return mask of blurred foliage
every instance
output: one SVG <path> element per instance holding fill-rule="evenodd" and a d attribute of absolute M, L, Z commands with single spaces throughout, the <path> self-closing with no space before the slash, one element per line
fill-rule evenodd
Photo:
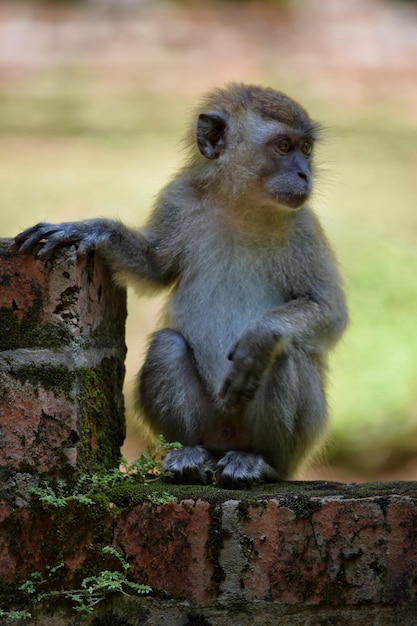
<path fill-rule="evenodd" d="M 126 137 L 140 133 L 155 133 L 156 128 L 161 135 L 172 134 L 175 130 L 175 119 L 180 103 L 170 103 L 169 116 L 166 109 L 167 103 L 159 96 L 153 95 L 142 88 L 127 88 L 116 90 L 110 90 L 105 86 L 92 88 L 86 75 L 74 68 L 49 73 L 42 80 L 26 81 L 14 86 L 12 90 L 0 86 L 0 135 L 32 135 L 56 136 L 81 135 L 111 139 Z"/>
<path fill-rule="evenodd" d="M 107 7 L 111 8 L 124 10 L 129 9 L 134 9 L 152 0 L 42 0 L 45 4 L 56 5 L 61 5 L 65 4 L 70 5 L 77 5 L 82 4 Z M 174 4 L 187 6 L 198 5 L 223 4 L 227 3 L 237 5 L 242 4 L 259 3 L 259 0 L 170 0 Z M 260 0 L 265 4 L 284 7 L 292 4 L 295 0 Z M 18 0 L 26 3 L 29 0 Z"/>
<path fill-rule="evenodd" d="M 331 461 L 353 464 L 359 470 L 370 474 L 417 453 L 417 334 L 416 329 L 417 287 L 416 210 L 417 127 L 411 120 L 394 109 L 350 110 L 309 100 L 305 94 L 300 98 L 317 118 L 336 124 L 322 150 L 322 178 L 318 183 L 315 205 L 336 249 L 344 271 L 351 315 L 351 327 L 333 357 L 330 390 L 332 425 L 328 454 Z M 10 236 L 35 221 L 77 219 L 99 215 L 118 217 L 136 225 L 144 221 L 154 196 L 182 162 L 181 141 L 192 103 L 185 97 L 155 96 L 132 86 L 118 89 L 89 84 L 88 78 L 70 67 L 65 73 L 54 73 L 0 90 L 0 235 Z M 128 379 L 132 379 L 145 346 L 145 335 L 154 322 L 156 309 L 150 300 L 139 300 L 129 291 L 128 353 Z"/>
<path fill-rule="evenodd" d="M 152 0 L 42 0 L 43 4 L 58 5 L 78 5 L 82 4 L 109 7 L 123 10 L 132 9 Z M 237 5 L 242 4 L 259 4 L 261 3 L 284 8 L 296 3 L 296 0 L 170 0 L 174 4 L 188 6 L 222 4 L 228 3 Z M 389 0 L 391 3 L 416 4 L 417 0 Z M 21 2 L 28 2 L 28 0 L 17 0 Z"/>

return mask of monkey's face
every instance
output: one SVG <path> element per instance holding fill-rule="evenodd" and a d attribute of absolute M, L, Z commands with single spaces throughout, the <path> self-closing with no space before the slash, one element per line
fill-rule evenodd
<path fill-rule="evenodd" d="M 297 209 L 304 205 L 312 191 L 312 180 L 311 167 L 315 137 L 313 124 L 309 122 L 302 128 L 293 128 L 274 120 L 266 120 L 257 114 L 249 113 L 243 123 L 243 132 L 245 149 L 247 153 L 242 163 L 243 168 L 248 167 L 251 180 L 251 188 L 257 196 L 257 201 L 270 205 L 278 205 L 293 209 Z"/>
<path fill-rule="evenodd" d="M 300 208 L 306 201 L 312 192 L 311 162 L 314 144 L 314 139 L 311 134 L 296 131 L 284 127 L 270 139 L 263 148 L 264 162 L 260 172 L 261 185 L 265 194 L 271 199 L 282 205 L 292 209 Z"/>
<path fill-rule="evenodd" d="M 297 209 L 304 205 L 312 191 L 312 176 L 311 172 L 312 158 L 315 139 L 315 125 L 306 117 L 302 127 L 293 128 L 277 120 L 266 119 L 250 110 L 234 117 L 223 111 L 211 111 L 206 113 L 200 114 L 197 127 L 197 145 L 200 152 L 211 164 L 207 164 L 233 194 L 250 202 L 255 202 L 255 206 L 270 205 L 277 205 L 292 209 Z"/>

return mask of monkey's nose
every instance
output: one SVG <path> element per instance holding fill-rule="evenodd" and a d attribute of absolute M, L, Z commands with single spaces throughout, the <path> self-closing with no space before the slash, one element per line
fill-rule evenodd
<path fill-rule="evenodd" d="M 298 174 L 299 177 L 305 181 L 309 180 L 308 179 L 308 175 L 305 173 L 301 171 L 299 171 Z"/>

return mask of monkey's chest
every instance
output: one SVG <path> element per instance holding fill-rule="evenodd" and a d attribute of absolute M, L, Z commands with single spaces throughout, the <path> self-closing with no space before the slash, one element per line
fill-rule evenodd
<path fill-rule="evenodd" d="M 220 250 L 213 246 L 206 249 L 204 255 L 190 260 L 168 305 L 166 324 L 180 331 L 192 348 L 200 373 L 215 390 L 219 388 L 230 366 L 228 355 L 245 329 L 263 313 L 283 303 L 284 299 L 282 291 L 274 276 L 274 261 L 270 257 L 261 259 L 255 252 L 251 254 L 233 248 Z"/>

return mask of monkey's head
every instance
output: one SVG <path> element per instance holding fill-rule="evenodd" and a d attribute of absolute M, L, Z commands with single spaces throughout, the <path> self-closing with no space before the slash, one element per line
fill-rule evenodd
<path fill-rule="evenodd" d="M 238 84 L 233 84 L 224 89 L 219 89 L 207 94 L 200 107 L 192 140 L 199 151 L 193 160 L 204 173 L 207 182 L 238 197 L 256 201 L 256 205 L 279 205 L 295 210 L 303 205 L 312 192 L 312 176 L 311 171 L 313 150 L 318 128 L 300 105 L 282 93 L 272 89 Z"/>

